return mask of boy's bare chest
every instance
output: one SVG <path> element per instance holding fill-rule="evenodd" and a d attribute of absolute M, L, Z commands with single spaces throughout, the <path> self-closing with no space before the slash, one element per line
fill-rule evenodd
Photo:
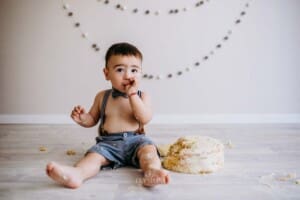
<path fill-rule="evenodd" d="M 130 103 L 128 99 L 123 99 L 119 98 L 115 99 L 110 98 L 107 102 L 105 110 L 105 118 L 104 129 L 109 132 L 112 133 L 118 132 L 129 131 L 137 130 L 137 129 L 139 125 L 138 121 L 135 119 Z"/>
<path fill-rule="evenodd" d="M 106 117 L 113 118 L 131 118 L 133 115 L 132 109 L 131 108 L 130 103 L 128 99 L 123 99 L 117 98 L 119 99 L 110 99 L 107 103 L 105 111 Z"/>

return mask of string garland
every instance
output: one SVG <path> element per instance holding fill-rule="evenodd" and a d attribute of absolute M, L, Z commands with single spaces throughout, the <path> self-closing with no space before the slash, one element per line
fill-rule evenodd
<path fill-rule="evenodd" d="M 187 66 L 175 72 L 170 72 L 166 74 L 156 74 L 144 73 L 142 77 L 145 79 L 153 80 L 170 79 L 172 78 L 181 76 L 186 73 L 198 68 L 203 63 L 209 60 L 215 53 L 215 52 L 220 50 L 230 38 L 232 36 L 233 30 L 237 25 L 241 24 L 242 20 L 243 17 L 247 14 L 247 10 L 250 6 L 250 2 L 253 0 L 248 0 L 244 5 L 239 14 L 236 18 L 233 23 L 234 27 L 228 30 L 219 41 L 215 43 L 214 47 L 212 47 L 208 52 L 207 50 L 208 53 L 199 58 L 199 59 L 189 66 Z M 89 38 L 88 33 L 81 28 L 81 24 L 80 21 L 76 20 L 74 16 L 74 12 L 71 8 L 70 4 L 65 3 L 65 1 L 61 0 L 63 5 L 62 8 L 66 11 L 66 15 L 72 20 L 73 20 L 74 27 L 79 30 L 81 36 L 89 42 L 91 47 L 95 52 L 99 52 L 100 50 L 100 45 Z M 99 0 L 97 1 L 102 1 L 109 3 L 109 0 Z M 118 4 L 116 5 L 121 5 L 120 6 L 115 7 L 120 10 L 122 5 Z M 200 1 L 197 3 L 201 2 L 205 2 L 203 1 Z M 203 5 L 203 3 L 200 4 Z"/>
<path fill-rule="evenodd" d="M 187 6 L 172 8 L 167 9 L 162 12 L 161 10 L 157 9 L 149 9 L 151 8 L 142 9 L 137 7 L 131 8 L 129 8 L 126 4 L 122 3 L 111 3 L 112 0 L 97 0 L 97 1 L 102 3 L 107 6 L 112 5 L 116 10 L 121 11 L 127 11 L 133 14 L 141 14 L 147 16 L 158 16 L 162 13 L 170 15 L 175 15 L 181 13 L 187 12 L 188 11 L 192 8 L 196 8 L 196 9 L 201 7 L 207 2 L 209 2 L 209 0 L 206 0 L 196 1 L 192 4 L 188 6 Z"/>

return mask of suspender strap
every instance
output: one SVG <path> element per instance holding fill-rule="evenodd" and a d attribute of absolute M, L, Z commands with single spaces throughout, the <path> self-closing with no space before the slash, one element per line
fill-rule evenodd
<path fill-rule="evenodd" d="M 141 98 L 142 93 L 139 89 L 137 93 L 140 98 Z"/>
<path fill-rule="evenodd" d="M 145 134 L 144 126 L 140 123 L 139 122 L 139 126 L 138 130 L 134 131 L 137 133 L 141 134 Z M 142 98 L 142 93 L 139 89 L 137 93 L 140 98 Z"/>
<path fill-rule="evenodd" d="M 106 90 L 104 95 L 103 97 L 100 113 L 100 120 L 99 131 L 99 135 L 104 132 L 104 128 L 103 127 L 105 120 L 105 110 L 107 102 L 108 99 L 110 94 L 111 94 L 112 89 L 108 89 L 110 90 Z"/>

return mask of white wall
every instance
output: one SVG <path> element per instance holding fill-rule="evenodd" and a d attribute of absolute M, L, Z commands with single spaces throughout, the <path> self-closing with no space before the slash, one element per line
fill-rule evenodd
<path fill-rule="evenodd" d="M 158 115 L 202 115 L 213 116 L 217 114 L 232 115 L 276 116 L 280 115 L 289 117 L 293 116 L 296 121 L 300 122 L 300 77 L 300 23 L 300 0 L 256 0 L 250 1 L 250 7 L 238 27 L 234 23 L 247 1 L 237 0 L 211 0 L 198 9 L 191 9 L 187 12 L 173 16 L 165 14 L 154 16 L 134 15 L 127 11 L 121 12 L 94 0 L 81 1 L 77 0 L 68 1 L 75 15 L 73 19 L 80 20 L 83 29 L 88 32 L 90 40 L 95 41 L 102 47 L 97 54 L 90 46 L 90 42 L 82 38 L 78 29 L 74 28 L 72 20 L 62 8 L 61 0 L 46 1 L 32 0 L 0 0 L 0 7 L 0 102 L 0 120 L 15 120 L 8 116 L 57 115 L 68 115 L 74 105 L 81 104 L 89 108 L 97 91 L 110 87 L 104 79 L 102 73 L 105 51 L 112 43 L 122 41 L 131 42 L 141 49 L 145 56 L 143 68 L 145 73 L 163 74 L 177 71 L 193 64 L 196 60 L 200 59 L 214 47 L 231 28 L 233 32 L 229 41 L 225 42 L 223 47 L 214 54 L 207 62 L 203 62 L 198 69 L 179 77 L 166 80 L 144 80 L 142 88 L 152 95 L 154 111 Z M 158 8 L 163 11 L 169 8 L 185 5 L 193 5 L 194 1 L 171 0 L 167 1 L 152 0 L 146 1 L 133 0 L 125 2 L 129 8 L 136 6 L 140 8 Z"/>

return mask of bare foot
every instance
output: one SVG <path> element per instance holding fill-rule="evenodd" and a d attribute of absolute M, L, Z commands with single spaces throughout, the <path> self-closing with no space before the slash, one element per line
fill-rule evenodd
<path fill-rule="evenodd" d="M 74 189 L 79 187 L 82 183 L 82 179 L 80 176 L 80 172 L 78 168 L 67 166 L 61 165 L 57 163 L 53 162 L 51 162 L 47 164 L 46 171 L 47 175 L 55 181 L 67 187 L 72 188 Z"/>
<path fill-rule="evenodd" d="M 159 184 L 168 184 L 170 179 L 168 174 L 165 170 L 161 169 L 148 169 L 148 170 L 144 172 L 144 174 L 143 185 L 147 187 L 152 187 Z"/>

